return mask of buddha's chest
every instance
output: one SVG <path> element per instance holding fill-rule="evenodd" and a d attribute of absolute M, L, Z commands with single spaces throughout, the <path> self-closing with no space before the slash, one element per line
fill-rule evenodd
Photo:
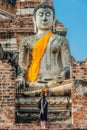
<path fill-rule="evenodd" d="M 51 40 L 53 39 L 49 40 L 48 41 L 48 42 L 44 51 L 43 57 L 47 57 L 45 56 L 49 54 L 53 55 L 57 54 L 59 52 L 61 45 L 58 41 L 57 39 Z M 34 36 L 31 40 L 30 38 L 29 44 L 29 48 L 32 53 L 34 47 L 40 39 L 42 37 L 40 36 Z M 39 49 L 40 48 L 36 49 L 36 50 L 38 54 Z M 40 44 L 43 44 L 44 47 L 44 43 L 45 42 L 41 42 Z"/>

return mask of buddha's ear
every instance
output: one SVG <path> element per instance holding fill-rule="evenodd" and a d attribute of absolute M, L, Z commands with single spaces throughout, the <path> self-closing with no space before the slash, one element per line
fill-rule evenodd
<path fill-rule="evenodd" d="M 34 33 L 38 32 L 37 31 L 36 21 L 35 16 L 33 16 L 33 20 L 34 26 Z"/>
<path fill-rule="evenodd" d="M 52 29 L 55 34 L 56 27 L 55 26 L 56 22 L 56 18 L 54 18 L 53 23 L 53 25 Z"/>

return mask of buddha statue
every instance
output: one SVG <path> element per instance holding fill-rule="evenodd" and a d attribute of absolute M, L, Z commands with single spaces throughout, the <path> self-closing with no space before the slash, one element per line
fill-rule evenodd
<path fill-rule="evenodd" d="M 20 86 L 21 84 L 25 84 L 26 80 L 29 84 L 36 83 L 42 81 L 44 82 L 47 81 L 49 82 L 51 79 L 57 79 L 60 77 L 66 78 L 68 77 L 69 79 L 70 65 L 70 51 L 68 42 L 66 38 L 55 33 L 54 34 L 55 18 L 55 11 L 53 7 L 53 6 L 46 4 L 48 3 L 42 2 L 41 4 L 35 7 L 34 12 L 34 25 L 35 35 L 29 36 L 25 38 L 25 39 L 21 41 L 19 51 L 18 71 L 17 78 L 17 85 Z"/>

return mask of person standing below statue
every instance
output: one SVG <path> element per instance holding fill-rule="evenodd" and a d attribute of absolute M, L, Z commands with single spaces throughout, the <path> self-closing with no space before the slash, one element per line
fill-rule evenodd
<path fill-rule="evenodd" d="M 40 110 L 40 121 L 41 129 L 45 129 L 46 128 L 47 118 L 48 107 L 48 103 L 46 99 L 47 95 L 48 95 L 48 91 L 47 88 L 44 88 L 41 92 L 41 98 L 39 102 L 39 106 L 38 106 Z"/>
<path fill-rule="evenodd" d="M 41 80 L 45 81 L 46 80 L 50 80 L 48 79 L 62 77 L 67 78 L 65 77 L 69 74 L 70 68 L 70 51 L 68 42 L 65 37 L 54 34 L 55 16 L 55 12 L 53 6 L 49 5 L 44 2 L 34 8 L 34 26 L 36 34 L 31 36 L 26 37 L 20 44 L 19 53 L 18 71 L 17 80 L 18 86 L 25 83 L 25 81 L 28 81 L 30 83 L 35 83 Z"/>

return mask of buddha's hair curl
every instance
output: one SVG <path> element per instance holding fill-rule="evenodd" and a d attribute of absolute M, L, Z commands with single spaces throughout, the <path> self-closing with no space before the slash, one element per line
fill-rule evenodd
<path fill-rule="evenodd" d="M 34 8 L 33 15 L 34 13 L 34 17 L 36 17 L 36 13 L 38 9 L 43 8 L 48 8 L 52 10 L 53 11 L 54 19 L 55 17 L 55 12 L 54 7 L 45 3 L 41 3 L 43 4 L 40 4 Z"/>

